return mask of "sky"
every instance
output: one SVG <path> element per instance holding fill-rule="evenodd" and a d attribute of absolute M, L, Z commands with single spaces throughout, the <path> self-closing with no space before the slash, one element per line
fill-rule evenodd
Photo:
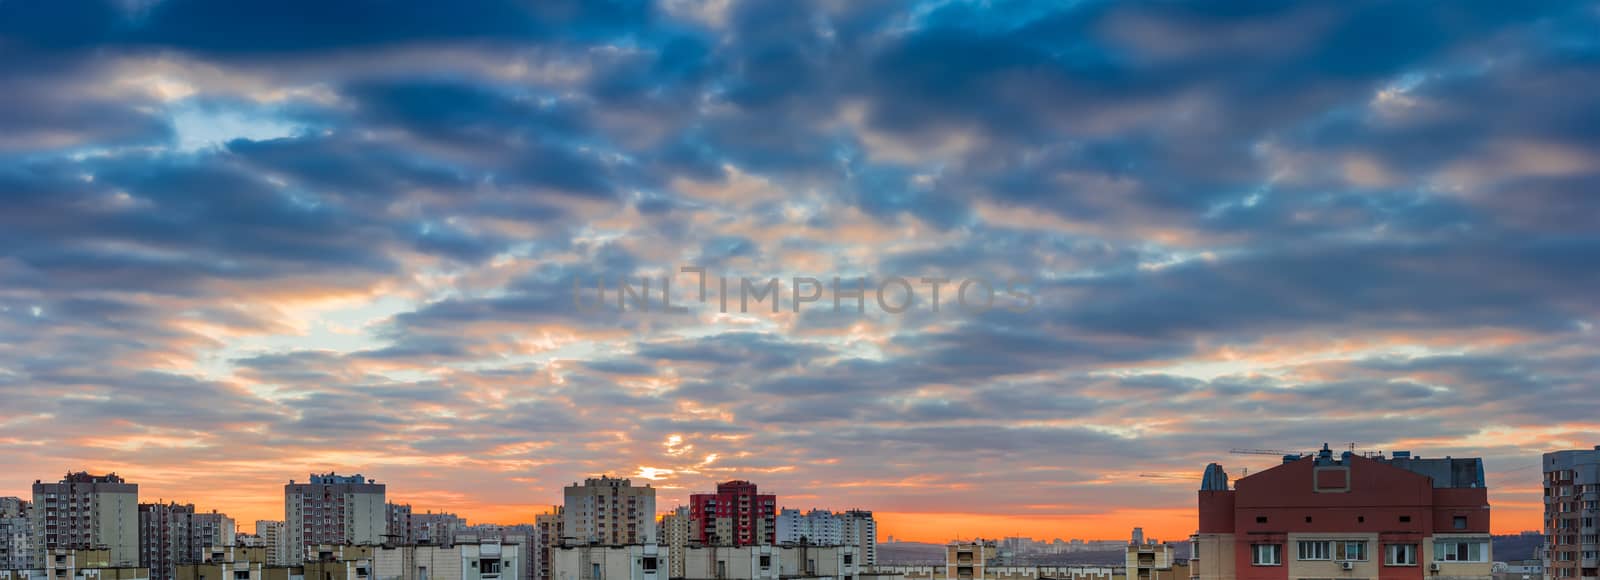
<path fill-rule="evenodd" d="M 484 522 L 529 522 L 575 480 L 606 473 L 658 487 L 663 510 L 724 479 L 751 479 L 792 508 L 873 509 L 886 536 L 936 542 L 956 537 L 1125 538 L 1134 525 L 1163 540 L 1193 533 L 1197 482 L 1207 462 L 1259 472 L 1278 459 L 1228 450 L 1337 448 L 1485 458 L 1497 532 L 1539 528 L 1539 453 L 1599 444 L 1600 200 L 1600 6 L 1593 2 L 1203 2 L 568 1 L 0 0 L 0 495 L 20 495 L 71 470 L 114 471 L 141 485 L 142 499 L 191 502 L 242 521 L 282 517 L 282 484 L 315 471 L 359 472 L 387 483 L 391 499 Z M 596 284 L 666 276 L 681 312 L 578 308 Z M 779 312 L 695 301 L 690 266 L 715 279 L 781 279 Z M 870 279 L 865 311 L 792 301 L 792 278 Z M 962 279 L 1015 290 L 988 309 L 950 300 Z M 939 312 L 921 278 L 950 278 Z M 916 283 L 906 311 L 892 312 L 901 291 L 893 275 Z"/>

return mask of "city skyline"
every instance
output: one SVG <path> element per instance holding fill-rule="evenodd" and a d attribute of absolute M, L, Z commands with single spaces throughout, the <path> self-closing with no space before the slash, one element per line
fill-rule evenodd
<path fill-rule="evenodd" d="M 493 523 L 529 523 L 571 483 L 606 473 L 659 489 L 658 512 L 729 480 L 753 480 L 787 507 L 873 510 L 880 536 L 939 542 L 955 537 L 1123 537 L 1136 526 L 1163 540 L 1193 533 L 1196 483 L 1209 462 L 1254 474 L 1279 460 L 1231 449 L 1346 450 L 1483 458 L 1497 534 L 1542 529 L 1542 453 L 1594 447 L 1600 418 L 1600 122 L 1600 12 L 1594 1 L 1156 2 L 981 0 L 383 0 L 0 0 L 0 486 L 2 496 L 70 471 L 115 472 L 139 484 L 139 495 L 224 511 L 241 523 L 283 518 L 283 484 L 315 472 L 363 473 L 390 486 L 389 500 Z"/>
<path fill-rule="evenodd" d="M 958 539 L 1022 537 L 1046 541 L 1057 538 L 1097 541 L 1125 539 L 1129 528 L 1144 528 L 1146 537 L 1178 542 L 1194 531 L 1183 532 L 1184 526 L 1194 527 L 1193 506 L 1145 512 L 1153 516 L 1146 520 L 1132 519 L 1133 524 L 1123 529 L 1088 527 L 1106 535 L 1079 532 L 1080 527 L 1073 526 L 1071 517 L 1040 516 L 1024 525 L 1002 521 L 1010 518 L 993 518 L 973 526 L 971 516 L 963 512 L 889 512 L 866 505 L 831 504 L 825 496 L 815 493 L 789 493 L 778 491 L 778 506 L 785 509 L 870 510 L 877 520 L 877 536 L 881 539 L 894 536 L 898 541 L 940 543 Z M 427 493 L 406 496 L 406 490 L 389 485 L 388 504 L 408 504 L 419 513 L 450 513 L 463 517 L 470 524 L 531 524 L 537 515 L 551 512 L 561 504 L 561 487 L 556 488 L 556 501 L 547 504 L 533 503 L 482 504 L 478 503 L 427 504 L 411 498 L 430 497 Z M 219 510 L 235 520 L 241 533 L 246 533 L 245 522 L 283 520 L 282 483 L 276 488 L 279 495 L 265 502 L 269 511 L 260 513 L 181 498 L 163 497 L 159 502 L 193 503 L 201 511 Z M 1491 505 L 1495 505 L 1495 534 L 1510 534 L 1542 530 L 1543 503 L 1531 511 L 1532 527 L 1517 527 L 1531 516 L 1516 508 L 1508 510 L 1498 498 L 1497 485 L 1487 487 Z M 659 487 L 649 480 L 640 480 L 636 485 L 650 484 L 657 490 L 656 517 L 672 513 L 678 506 L 689 507 L 689 495 L 715 490 L 721 481 L 703 487 Z M 1189 479 L 1166 475 L 1156 479 L 1135 476 L 1134 485 L 1172 485 L 1175 478 L 1192 493 L 1204 482 L 1200 473 Z M 1543 491 L 1542 471 L 1537 458 L 1516 471 L 1534 478 L 1530 484 Z M 1279 457 L 1232 463 L 1231 465 L 1256 465 L 1245 469 L 1243 475 L 1280 465 Z M 140 503 L 159 503 L 145 496 L 149 484 L 141 484 Z M 0 487 L 0 497 L 13 496 L 30 499 L 29 493 L 11 493 Z M 363 474 L 383 485 L 388 481 L 375 472 Z M 594 474 L 577 480 L 602 477 L 631 478 L 613 474 Z M 812 503 L 786 503 L 789 498 L 808 498 Z M 140 484 L 140 479 L 117 473 L 132 482 Z M 350 473 L 354 470 L 323 470 L 332 473 Z M 508 506 L 515 506 L 516 513 L 507 514 Z M 918 530 L 911 532 L 896 532 L 897 528 Z M 298 483 L 306 483 L 307 479 L 292 479 Z M 1220 457 L 1239 457 L 1227 454 Z"/>

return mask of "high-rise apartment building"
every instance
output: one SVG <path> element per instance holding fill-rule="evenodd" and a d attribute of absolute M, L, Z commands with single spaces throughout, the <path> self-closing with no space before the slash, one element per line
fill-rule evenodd
<path fill-rule="evenodd" d="M 213 510 L 208 513 L 195 513 L 191 516 L 190 531 L 190 548 L 189 559 L 193 561 L 201 560 L 205 551 L 210 548 L 221 546 L 234 546 L 237 535 L 237 526 L 233 518 Z"/>
<path fill-rule="evenodd" d="M 1545 579 L 1600 577 L 1600 445 L 1591 450 L 1570 450 L 1543 454 L 1544 508 L 1544 545 L 1541 551 Z"/>
<path fill-rule="evenodd" d="M 291 480 L 285 487 L 285 531 L 288 563 L 304 562 L 307 546 L 324 545 L 380 545 L 387 530 L 385 486 L 358 474 L 347 476 L 328 474 L 311 474 L 309 483 L 297 483 Z"/>
<path fill-rule="evenodd" d="M 161 503 L 139 504 L 138 508 L 140 529 L 139 539 L 140 549 L 139 566 L 149 569 L 152 580 L 171 580 L 178 565 L 194 562 L 191 526 L 195 508 L 193 504 L 180 504 L 175 503 Z"/>
<path fill-rule="evenodd" d="M 262 547 L 266 550 L 265 563 L 269 565 L 278 566 L 286 565 L 287 549 L 285 527 L 284 522 L 273 520 L 256 520 L 255 525 L 256 535 L 261 538 Z"/>
<path fill-rule="evenodd" d="M 843 529 L 845 536 L 844 545 L 856 545 L 862 563 L 868 565 L 877 565 L 877 547 L 878 543 L 876 522 L 872 512 L 868 510 L 853 509 L 845 511 L 840 514 L 844 521 Z"/>
<path fill-rule="evenodd" d="M 109 566 L 136 566 L 140 559 L 138 504 L 138 486 L 125 481 L 114 473 L 102 476 L 92 475 L 86 472 L 74 472 L 55 483 L 34 482 L 30 516 L 33 538 L 31 542 L 35 562 L 42 562 L 45 555 L 59 549 L 80 550 L 107 549 Z"/>
<path fill-rule="evenodd" d="M 839 512 L 814 509 L 804 513 L 794 509 L 782 509 L 777 517 L 776 540 L 779 544 L 844 545 L 856 546 L 864 564 L 875 565 L 877 561 L 877 531 L 875 519 L 870 510 L 850 510 Z"/>
<path fill-rule="evenodd" d="M 535 580 L 550 580 L 551 576 L 550 566 L 553 549 L 561 545 L 564 529 L 564 508 L 556 505 L 552 511 L 542 514 L 538 514 L 535 519 L 536 538 L 530 551 L 534 554 Z"/>
<path fill-rule="evenodd" d="M 29 520 L 29 503 L 21 498 L 11 497 L 0 497 L 0 569 L 19 570 L 33 568 L 32 532 Z"/>
<path fill-rule="evenodd" d="M 466 528 L 467 524 L 466 520 L 455 514 L 449 513 L 435 513 L 431 512 L 421 513 L 412 513 L 409 520 L 406 535 L 408 544 L 449 546 L 454 544 L 454 537 L 457 532 Z"/>
<path fill-rule="evenodd" d="M 776 543 L 776 530 L 777 504 L 775 495 L 759 493 L 756 483 L 740 480 L 718 483 L 716 493 L 691 494 L 690 517 L 692 522 L 691 539 L 710 545 L 744 546 L 749 545 L 768 545 Z"/>
<path fill-rule="evenodd" d="M 140 550 L 139 565 L 149 569 L 152 580 L 172 580 L 176 566 L 201 561 L 210 547 L 233 546 L 236 538 L 236 527 L 232 518 L 217 512 L 197 513 L 193 504 L 172 503 L 138 504 L 140 530 L 139 538 Z"/>
<path fill-rule="evenodd" d="M 659 524 L 658 536 L 662 544 L 666 546 L 668 551 L 669 578 L 685 578 L 685 551 L 690 543 L 692 524 L 688 506 L 678 506 L 671 512 L 661 517 Z"/>
<path fill-rule="evenodd" d="M 629 479 L 604 477 L 586 479 L 582 485 L 574 484 L 564 488 L 563 531 L 565 543 L 582 545 L 597 544 L 613 545 L 656 544 L 655 489 L 649 486 L 633 486 Z"/>
<path fill-rule="evenodd" d="M 388 542 L 397 545 L 405 545 L 411 543 L 408 537 L 412 507 L 408 504 L 386 503 L 386 533 Z"/>
<path fill-rule="evenodd" d="M 1421 459 L 1404 452 L 1368 457 L 1347 452 L 1337 456 L 1326 446 L 1316 455 L 1286 455 L 1283 464 L 1239 479 L 1231 488 L 1220 465 L 1207 466 L 1199 493 L 1199 532 L 1194 536 L 1190 576 L 1199 580 L 1280 580 L 1318 578 L 1491 580 L 1490 511 L 1482 461 L 1476 458 Z"/>
<path fill-rule="evenodd" d="M 453 537 L 456 532 L 467 527 L 466 520 L 452 513 L 435 513 L 431 511 L 424 513 L 416 513 L 410 504 L 387 503 L 386 508 L 386 534 L 390 543 L 400 545 L 423 544 L 447 546 L 453 544 Z"/>

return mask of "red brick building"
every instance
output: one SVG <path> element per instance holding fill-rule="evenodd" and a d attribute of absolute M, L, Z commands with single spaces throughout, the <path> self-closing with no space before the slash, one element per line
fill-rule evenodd
<path fill-rule="evenodd" d="M 1191 568 L 1197 580 L 1307 580 L 1311 579 L 1392 580 L 1487 580 L 1491 577 L 1490 512 L 1480 458 L 1420 459 L 1405 452 L 1367 457 L 1347 452 L 1337 457 L 1325 446 L 1317 455 L 1288 455 L 1279 466 L 1241 478 L 1230 488 L 1227 475 L 1218 464 L 1208 465 L 1199 495 L 1199 525 Z"/>
<path fill-rule="evenodd" d="M 776 496 L 772 494 L 759 494 L 756 484 L 748 481 L 736 480 L 717 484 L 716 494 L 692 494 L 690 507 L 691 539 L 706 545 L 724 545 L 739 546 L 776 544 Z"/>

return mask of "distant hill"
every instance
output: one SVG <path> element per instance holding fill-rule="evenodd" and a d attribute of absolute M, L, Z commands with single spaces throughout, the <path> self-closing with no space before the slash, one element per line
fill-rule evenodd
<path fill-rule="evenodd" d="M 880 543 L 877 548 L 878 561 L 879 565 L 914 565 L 943 564 L 945 560 L 945 546 L 941 544 L 934 544 L 914 542 L 897 542 L 893 543 Z"/>
<path fill-rule="evenodd" d="M 878 561 L 880 565 L 943 565 L 945 556 L 945 545 L 913 542 L 898 542 L 891 544 L 880 544 L 878 548 Z M 1124 564 L 1125 552 L 1119 548 L 1111 550 L 1099 550 L 1054 554 L 1030 554 L 1018 558 L 1015 564 L 1022 565 L 1052 566 L 1075 565 L 1115 566 Z M 1188 542 L 1179 542 L 1175 544 L 1178 559 L 1188 559 Z"/>

